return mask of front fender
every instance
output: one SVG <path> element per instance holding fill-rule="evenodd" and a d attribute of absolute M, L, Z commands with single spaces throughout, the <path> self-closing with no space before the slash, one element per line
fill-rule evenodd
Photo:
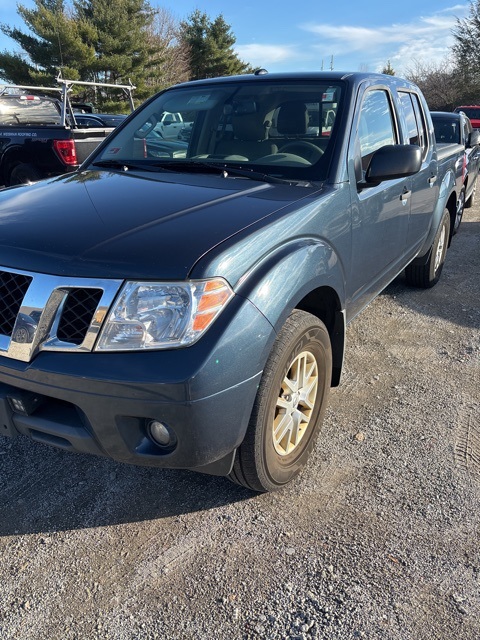
<path fill-rule="evenodd" d="M 266 256 L 241 278 L 234 292 L 249 299 L 278 331 L 294 308 L 311 292 L 325 286 L 335 292 L 341 310 L 345 305 L 345 278 L 342 263 L 332 247 L 326 243 L 312 238 L 304 238 L 281 246 Z"/>
<path fill-rule="evenodd" d="M 332 347 L 333 367 L 331 385 L 335 386 L 339 385 L 342 370 L 345 344 L 345 279 L 342 263 L 331 246 L 317 239 L 305 238 L 281 246 L 267 256 L 244 275 L 236 288 L 236 294 L 249 299 L 278 332 L 293 309 L 299 308 L 314 314 L 324 322 L 329 332 Z"/>

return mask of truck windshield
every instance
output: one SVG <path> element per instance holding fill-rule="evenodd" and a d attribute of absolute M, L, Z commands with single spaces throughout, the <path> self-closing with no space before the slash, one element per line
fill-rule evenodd
<path fill-rule="evenodd" d="M 202 165 L 211 170 L 212 166 L 250 169 L 260 174 L 290 180 L 322 180 L 326 177 L 334 143 L 337 122 L 342 103 L 343 85 L 321 81 L 310 82 L 242 81 L 214 82 L 200 86 L 190 85 L 175 87 L 164 92 L 141 108 L 125 127 L 110 136 L 107 144 L 92 162 L 113 167 L 118 164 L 159 166 L 177 171 L 201 170 Z"/>
<path fill-rule="evenodd" d="M 61 123 L 60 112 L 56 102 L 51 99 L 38 96 L 28 95 L 22 95 L 18 96 L 0 96 L 0 125 L 27 125 L 31 124 L 40 125 L 54 124 L 58 125 Z"/>

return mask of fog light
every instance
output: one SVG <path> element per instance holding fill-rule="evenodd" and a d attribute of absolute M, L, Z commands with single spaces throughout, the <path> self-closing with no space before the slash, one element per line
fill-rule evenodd
<path fill-rule="evenodd" d="M 161 446 L 166 447 L 172 444 L 172 437 L 166 425 L 161 422 L 152 419 L 148 426 L 148 431 L 151 438 L 157 444 Z"/>
<path fill-rule="evenodd" d="M 35 410 L 42 402 L 42 397 L 32 393 L 26 392 L 19 392 L 14 396 L 8 396 L 8 400 L 11 407 L 14 412 L 21 414 L 26 416 L 32 414 Z"/>

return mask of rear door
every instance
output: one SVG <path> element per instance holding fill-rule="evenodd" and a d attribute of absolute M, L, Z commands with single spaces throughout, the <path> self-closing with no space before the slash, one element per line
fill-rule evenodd
<path fill-rule="evenodd" d="M 417 145 L 422 149 L 422 169 L 411 178 L 412 193 L 406 250 L 413 255 L 422 244 L 431 224 L 433 211 L 438 198 L 439 185 L 437 178 L 438 169 L 436 160 L 433 154 L 434 149 L 428 131 L 425 114 L 419 97 L 415 92 L 399 91 L 400 102 L 405 120 L 408 137 L 406 143 Z"/>

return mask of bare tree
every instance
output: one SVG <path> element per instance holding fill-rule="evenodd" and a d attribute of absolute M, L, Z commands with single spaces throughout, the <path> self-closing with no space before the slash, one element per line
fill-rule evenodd
<path fill-rule="evenodd" d="M 170 12 L 166 8 L 158 7 L 149 34 L 150 44 L 154 46 L 159 56 L 160 62 L 149 69 L 149 77 L 146 83 L 154 90 L 158 90 L 189 79 L 189 52 L 178 40 L 179 24 Z"/>
<path fill-rule="evenodd" d="M 447 59 L 436 63 L 432 62 L 423 62 L 416 60 L 413 61 L 413 66 L 406 69 L 405 75 L 407 79 L 413 82 L 419 86 L 423 93 L 431 110 L 441 110 L 452 111 L 459 104 L 461 104 L 464 98 L 464 92 L 462 84 L 458 79 L 458 74 L 455 65 Z"/>

